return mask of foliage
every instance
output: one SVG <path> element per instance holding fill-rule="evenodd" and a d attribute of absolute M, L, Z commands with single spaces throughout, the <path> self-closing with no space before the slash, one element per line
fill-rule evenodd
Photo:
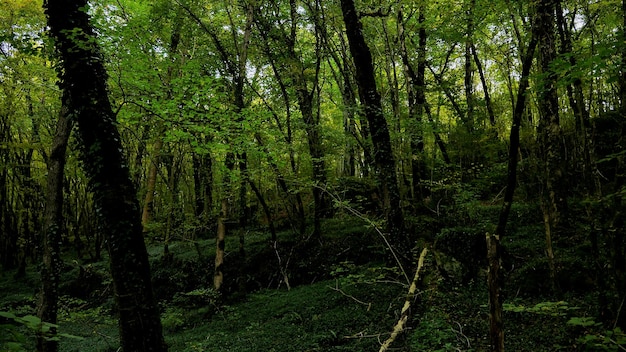
<path fill-rule="evenodd" d="M 17 327 L 24 327 L 29 332 L 38 336 L 43 336 L 47 340 L 59 341 L 63 338 L 69 338 L 78 340 L 82 340 L 85 338 L 69 334 L 56 332 L 60 325 L 40 321 L 42 320 L 37 317 L 32 315 L 18 316 L 10 312 L 0 311 L 0 317 L 12 322 L 12 324 L 0 324 L 0 331 L 3 338 L 0 339 L 0 350 L 5 351 L 27 351 L 27 337 Z"/>
<path fill-rule="evenodd" d="M 626 349 L 626 334 L 618 327 L 614 327 L 611 329 L 602 330 L 602 324 L 595 321 L 593 317 L 585 317 L 572 317 L 567 323 L 568 325 L 581 328 L 584 334 L 576 339 L 583 347 L 585 351 L 618 351 Z"/>
<path fill-rule="evenodd" d="M 507 311 L 521 313 L 523 312 L 528 313 L 555 316 L 566 316 L 569 311 L 575 310 L 579 310 L 579 307 L 571 307 L 567 302 L 563 301 L 551 302 L 553 301 L 547 301 L 545 302 L 540 302 L 531 307 L 527 307 L 522 305 L 518 305 L 510 303 L 505 303 L 503 306 L 504 311 Z"/>
<path fill-rule="evenodd" d="M 239 3 L 204 0 L 198 2 L 105 0 L 89 7 L 108 71 L 110 95 L 139 200 L 147 193 L 147 169 L 157 166 L 153 219 L 144 227 L 156 295 L 160 300 L 163 325 L 174 350 L 374 350 L 396 316 L 395 306 L 402 299 L 398 268 L 387 260 L 387 247 L 375 230 L 383 228 L 382 194 L 374 182 L 370 131 L 360 107 L 338 2 L 300 1 L 250 2 L 252 11 Z M 486 350 L 485 271 L 485 232 L 492 233 L 499 216 L 507 173 L 508 138 L 523 54 L 530 41 L 535 2 L 512 1 L 414 2 L 401 0 L 388 6 L 357 1 L 367 43 L 371 47 L 384 116 L 389 124 L 409 241 L 434 245 L 435 261 L 427 272 L 405 348 L 425 351 Z M 566 33 L 557 39 L 560 52 L 549 67 L 556 72 L 559 116 L 568 209 L 554 238 L 557 292 L 551 290 L 540 199 L 548 169 L 543 167 L 541 138 L 544 111 L 539 110 L 545 74 L 534 68 L 522 125 L 518 184 L 504 239 L 505 312 L 507 344 L 517 351 L 567 350 L 623 350 L 624 331 L 600 322 L 617 313 L 626 280 L 616 267 L 624 251 L 624 118 L 619 110 L 623 105 L 623 19 L 618 0 L 559 2 L 573 46 L 566 52 Z M 44 33 L 45 19 L 40 0 L 0 1 L 0 173 L 0 249 L 3 322 L 0 340 L 9 349 L 30 349 L 34 332 L 54 327 L 34 320 L 40 261 L 39 245 L 48 155 L 61 105 L 52 43 Z M 62 350 L 116 350 L 119 345 L 106 252 L 85 175 L 76 156 L 78 141 L 72 138 L 66 163 L 63 252 L 65 263 L 61 273 L 59 326 L 87 340 L 63 339 Z M 226 291 L 220 294 L 211 289 L 215 226 L 222 198 L 230 200 L 225 268 Z M 300 88 L 309 91 L 322 158 L 313 158 L 299 101 Z M 314 208 L 313 185 L 335 200 L 318 238 L 309 237 Z M 417 88 L 407 66 L 418 67 L 421 29 L 426 31 L 424 86 Z M 470 62 L 470 92 L 466 92 L 465 47 L 472 41 L 477 58 Z M 315 184 L 313 161 L 324 161 L 326 184 Z M 494 126 L 487 120 L 487 91 L 496 117 Z M 274 244 L 267 230 L 270 221 L 280 229 Z M 283 274 L 289 277 L 292 291 L 273 290 L 282 286 Z M 424 105 L 416 106 L 415 90 L 424 89 Z M 478 80 L 477 61 L 482 63 L 487 85 Z M 474 104 L 473 121 L 467 122 L 470 97 Z M 166 238 L 172 258 L 161 257 Z M 577 116 L 574 102 L 589 114 Z M 407 63 L 400 54 L 401 44 L 406 45 Z M 267 202 L 269 216 L 261 209 L 261 198 Z M 399 35 L 403 26 L 407 41 Z"/>
<path fill-rule="evenodd" d="M 462 327 L 459 322 L 455 323 L 448 320 L 443 312 L 434 311 L 428 312 L 421 317 L 413 332 L 408 339 L 408 343 L 411 348 L 418 351 L 446 352 L 451 351 L 473 351 L 469 342 L 463 334 Z"/>

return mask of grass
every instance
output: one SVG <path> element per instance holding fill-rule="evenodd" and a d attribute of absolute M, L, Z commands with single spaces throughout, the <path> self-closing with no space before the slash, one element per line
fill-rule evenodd
<path fill-rule="evenodd" d="M 172 351 L 360 351 L 374 351 L 379 349 L 377 337 L 383 335 L 390 329 L 394 311 L 389 311 L 390 303 L 388 298 L 399 295 L 399 290 L 393 290 L 385 285 L 375 286 L 368 296 L 359 299 L 378 298 L 370 305 L 365 305 L 335 290 L 335 281 L 324 281 L 286 291 L 268 290 L 250 295 L 245 302 L 223 307 L 209 319 L 203 320 L 196 316 L 190 326 L 178 333 L 169 336 L 168 342 Z M 358 296 L 357 291 L 362 290 L 354 285 L 342 288 Z"/>

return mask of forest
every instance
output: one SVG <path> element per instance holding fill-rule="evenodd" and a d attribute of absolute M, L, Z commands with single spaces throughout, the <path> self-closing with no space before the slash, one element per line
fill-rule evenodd
<path fill-rule="evenodd" d="M 392 0 L 170 0 L 1 0 L 0 5 L 0 351 L 297 351 L 626 351 L 626 0 Z"/>

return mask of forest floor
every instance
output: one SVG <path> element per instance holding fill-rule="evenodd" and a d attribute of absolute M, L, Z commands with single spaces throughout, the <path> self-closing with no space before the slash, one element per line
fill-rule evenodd
<path fill-rule="evenodd" d="M 370 224 L 358 219 L 345 218 L 325 221 L 322 240 L 294 239 L 289 230 L 281 232 L 278 238 L 280 245 L 276 250 L 270 245 L 269 234 L 259 230 L 245 232 L 245 255 L 239 251 L 239 239 L 235 234 L 227 240 L 227 264 L 225 293 L 221 296 L 212 291 L 212 251 L 215 242 L 208 237 L 194 243 L 182 238 L 169 246 L 172 257 L 164 260 L 162 243 L 151 241 L 148 249 L 152 265 L 155 291 L 160 303 L 164 332 L 171 351 L 377 351 L 389 335 L 398 318 L 408 287 L 403 274 L 388 262 L 384 243 Z M 505 338 L 509 351 L 624 351 L 622 332 L 605 328 L 595 321 L 598 293 L 591 287 L 584 287 L 587 273 L 577 269 L 585 266 L 562 260 L 560 265 L 564 278 L 558 282 L 562 289 L 557 295 L 546 288 L 545 261 L 542 257 L 541 226 L 539 222 L 526 220 L 525 216 L 535 211 L 520 207 L 512 213 L 513 223 L 507 249 L 511 262 L 507 264 L 507 283 L 505 295 Z M 438 231 L 434 247 L 422 240 L 415 248 L 417 254 L 425 245 L 430 247 L 412 309 L 407 331 L 393 344 L 392 350 L 411 351 L 488 351 L 488 298 L 482 259 L 473 260 L 482 252 L 472 246 L 473 238 L 468 229 L 445 228 Z M 119 342 L 110 282 L 105 256 L 99 261 L 67 260 L 62 280 L 59 323 L 60 332 L 74 336 L 61 338 L 61 351 L 118 351 Z M 39 283 L 37 268 L 29 265 L 26 277 L 15 279 L 12 272 L 0 272 L 0 312 L 9 311 L 19 316 L 34 314 Z M 11 332 L 25 350 L 33 350 L 34 332 L 22 327 Z M 450 240 L 458 241 L 456 252 L 450 249 Z M 575 253 L 563 252 L 563 258 L 575 257 Z M 8 350 L 0 338 L 0 351 Z"/>

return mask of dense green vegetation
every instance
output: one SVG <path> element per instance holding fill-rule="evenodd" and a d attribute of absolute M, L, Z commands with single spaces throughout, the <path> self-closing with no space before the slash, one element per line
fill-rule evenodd
<path fill-rule="evenodd" d="M 259 270 L 270 254 L 267 247 L 268 235 L 260 232 L 248 234 L 247 284 L 253 293 L 222 300 L 206 283 L 213 273 L 205 266 L 214 241 L 199 240 L 199 252 L 192 244 L 182 242 L 170 247 L 176 261 L 164 264 L 160 246 L 149 246 L 156 291 L 161 303 L 163 328 L 171 351 L 377 351 L 396 319 L 407 289 L 393 269 L 371 258 L 385 258 L 381 244 L 346 252 L 364 240 L 376 243 L 375 233 L 359 221 L 344 219 L 323 224 L 324 233 L 330 234 L 326 246 L 331 255 L 325 258 L 315 255 L 294 257 L 290 271 L 298 285 L 289 291 L 283 285 L 279 290 L 270 270 Z M 507 283 L 506 334 L 510 350 L 527 351 L 618 350 L 617 342 L 626 338 L 617 328 L 613 334 L 595 320 L 598 308 L 594 291 L 583 282 L 562 282 L 568 292 L 554 298 L 536 281 L 546 275 L 540 246 L 534 245 L 536 233 L 541 231 L 541 223 L 529 224 L 519 220 L 513 224 L 512 246 L 508 247 L 518 258 Z M 463 282 L 462 271 L 441 272 L 448 266 L 435 263 L 435 256 L 429 256 L 407 336 L 395 346 L 418 351 L 480 351 L 489 348 L 485 337 L 488 324 L 487 297 L 483 272 L 468 282 Z M 84 338 L 61 337 L 61 351 L 115 351 L 119 343 L 111 291 L 111 282 L 105 261 L 82 265 L 69 263 L 63 275 L 59 322 L 60 332 Z M 21 316 L 31 314 L 34 308 L 38 273 L 30 269 L 24 278 L 16 280 L 11 272 L 3 272 L 2 285 L 10 294 L 3 297 L 1 307 Z M 516 219 L 529 219 L 538 210 L 521 206 L 514 209 Z M 32 348 L 33 331 L 22 327 L 16 331 L 25 336 L 23 347 Z M 572 267 L 564 281 L 576 280 L 577 270 L 584 270 L 584 264 L 578 263 L 578 268 Z M 484 207 L 482 216 L 494 215 L 494 208 Z M 287 240 L 290 233 L 281 232 L 279 238 Z M 565 257 L 575 261 L 575 253 Z M 226 245 L 237 246 L 235 239 Z"/>
<path fill-rule="evenodd" d="M 626 1 L 530 0 L 397 1 L 392 3 L 344 0 L 225 1 L 61 0 L 5 0 L 0 7 L 0 351 L 164 351 L 163 338 L 171 351 L 384 351 L 387 338 L 393 351 L 514 351 L 626 351 L 625 137 L 626 133 Z M 426 248 L 425 262 L 416 275 L 419 254 Z M 407 294 L 415 274 L 416 294 Z"/>

